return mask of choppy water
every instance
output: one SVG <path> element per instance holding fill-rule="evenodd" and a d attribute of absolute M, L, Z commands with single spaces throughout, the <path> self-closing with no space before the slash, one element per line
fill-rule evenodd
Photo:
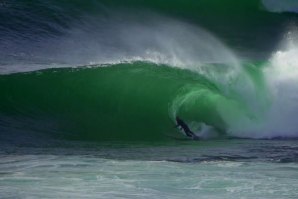
<path fill-rule="evenodd" d="M 43 148 L 17 147 L 8 147 L 1 152 L 0 175 L 0 197 L 7 198 L 185 198 L 296 198 L 298 194 L 297 190 L 298 182 L 298 145 L 296 141 L 266 140 L 253 141 L 249 140 L 220 140 L 216 141 L 194 142 L 178 142 L 169 144 L 131 144 L 113 144 L 68 143 L 67 147 L 59 146 Z M 78 145 L 75 149 L 72 145 Z"/>

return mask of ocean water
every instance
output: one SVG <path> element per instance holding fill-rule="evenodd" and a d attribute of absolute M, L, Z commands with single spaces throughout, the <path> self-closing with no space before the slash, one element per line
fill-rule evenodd
<path fill-rule="evenodd" d="M 298 3 L 293 0 L 276 1 L 272 0 L 149 0 L 94 0 L 90 1 L 72 0 L 1 0 L 0 5 L 0 198 L 229 198 L 297 198 L 298 192 L 297 172 L 298 102 L 298 31 Z M 175 128 L 175 119 L 178 115 L 201 140 L 195 142 Z"/>
<path fill-rule="evenodd" d="M 297 150 L 297 141 L 263 140 L 256 141 L 248 140 L 215 140 L 199 142 L 179 141 L 165 144 L 131 143 L 122 144 L 116 143 L 95 144 L 85 143 L 75 143 L 76 147 L 69 145 L 67 147 L 59 145 L 45 148 L 19 147 L 6 148 L 1 154 L 0 194 L 1 198 L 181 198 L 185 197 L 190 198 L 297 198 L 297 187 L 298 180 L 297 168 L 298 155 Z"/>

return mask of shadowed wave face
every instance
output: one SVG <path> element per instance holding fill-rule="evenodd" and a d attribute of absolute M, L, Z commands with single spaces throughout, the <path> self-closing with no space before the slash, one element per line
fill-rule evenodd
<path fill-rule="evenodd" d="M 236 2 L 231 0 L 147 0 L 99 0 L 87 1 L 79 0 L 29 1 L 1 0 L 0 5 L 0 138 L 29 135 L 68 139 L 104 141 L 109 140 L 168 140 L 181 135 L 174 129 L 176 116 L 181 117 L 196 135 L 204 138 L 225 137 L 262 138 L 288 138 L 297 137 L 297 125 L 293 118 L 298 117 L 298 108 L 295 104 L 298 63 L 295 57 L 296 41 L 297 5 L 290 1 L 283 1 L 282 6 L 271 0 L 245 0 Z"/>
<path fill-rule="evenodd" d="M 172 120 L 169 111 L 169 107 L 173 106 L 174 100 L 178 97 L 184 97 L 182 90 L 191 89 L 188 93 L 203 90 L 208 92 L 202 97 L 208 100 L 214 96 L 219 95 L 215 85 L 207 80 L 188 71 L 139 62 L 132 64 L 123 64 L 101 68 L 61 69 L 54 69 L 22 74 L 5 75 L 0 77 L 2 98 L 0 107 L 2 124 L 12 130 L 23 130 L 53 133 L 58 136 L 80 139 L 111 140 L 115 139 L 128 140 L 153 140 L 168 139 L 167 135 L 173 134 L 175 124 Z M 221 120 L 214 109 L 212 101 L 208 104 L 204 104 L 203 100 L 197 99 L 196 105 L 185 101 L 185 109 L 193 109 L 193 111 L 186 110 L 183 117 L 195 115 L 198 119 L 216 123 L 219 127 L 223 127 Z M 210 112 L 207 117 L 203 112 Z"/>

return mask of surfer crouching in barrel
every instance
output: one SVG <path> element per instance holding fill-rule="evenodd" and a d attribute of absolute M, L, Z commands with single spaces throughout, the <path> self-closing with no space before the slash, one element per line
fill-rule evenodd
<path fill-rule="evenodd" d="M 176 123 L 177 123 L 175 127 L 178 128 L 176 127 L 181 127 L 185 133 L 185 135 L 193 139 L 198 139 L 200 138 L 193 133 L 185 122 L 177 116 L 176 119 Z"/>

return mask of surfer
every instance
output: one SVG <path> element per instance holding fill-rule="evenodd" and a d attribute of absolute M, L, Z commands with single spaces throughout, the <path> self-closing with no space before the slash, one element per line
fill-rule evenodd
<path fill-rule="evenodd" d="M 198 139 L 200 138 L 193 133 L 185 122 L 177 116 L 176 119 L 176 123 L 177 123 L 175 127 L 175 128 L 180 127 L 182 128 L 185 133 L 185 135 L 192 138 L 193 139 Z"/>

